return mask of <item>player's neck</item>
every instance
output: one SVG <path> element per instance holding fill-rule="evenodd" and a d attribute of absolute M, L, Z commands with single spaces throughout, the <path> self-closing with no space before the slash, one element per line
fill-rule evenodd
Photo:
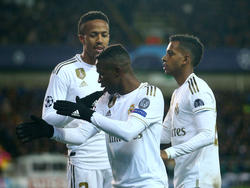
<path fill-rule="evenodd" d="M 119 92 L 119 94 L 124 95 L 129 93 L 133 91 L 139 87 L 141 83 L 139 82 L 135 76 L 127 75 L 126 75 L 122 78 L 124 78 L 122 81 L 122 87 Z"/>
<path fill-rule="evenodd" d="M 94 57 L 89 56 L 88 54 L 83 52 L 81 55 L 81 59 L 86 63 L 91 65 L 95 65 L 96 61 L 96 58 Z"/>
<path fill-rule="evenodd" d="M 191 70 L 187 71 L 179 72 L 178 74 L 174 76 L 176 81 L 177 81 L 178 85 L 181 86 L 186 80 L 189 76 L 189 75 L 193 73 L 193 70 Z"/>

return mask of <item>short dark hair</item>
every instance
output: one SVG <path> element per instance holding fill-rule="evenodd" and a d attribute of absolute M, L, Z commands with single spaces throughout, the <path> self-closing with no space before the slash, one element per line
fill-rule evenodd
<path fill-rule="evenodd" d="M 84 34 L 83 27 L 84 29 L 83 25 L 87 22 L 93 20 L 99 19 L 104 21 L 108 23 L 106 24 L 109 24 L 109 20 L 108 18 L 103 12 L 99 11 L 90 11 L 86 13 L 81 16 L 78 23 L 78 34 Z"/>
<path fill-rule="evenodd" d="M 104 60 L 103 61 L 107 62 L 107 64 L 112 65 L 110 66 L 116 65 L 122 68 L 124 69 L 122 70 L 129 70 L 125 68 L 131 68 L 131 60 L 128 51 L 122 46 L 124 45 L 118 44 L 113 44 L 108 47 L 97 56 L 96 58 L 99 62 L 100 61 Z M 98 64 L 97 65 L 98 67 Z"/>
<path fill-rule="evenodd" d="M 202 58 L 204 51 L 204 46 L 198 37 L 192 35 L 184 34 L 176 34 L 178 35 L 173 35 L 169 37 L 169 40 L 170 42 L 175 41 L 179 41 L 182 48 L 184 48 L 184 50 L 186 50 L 190 51 L 192 57 L 191 58 L 193 66 L 196 67 L 200 62 Z"/>

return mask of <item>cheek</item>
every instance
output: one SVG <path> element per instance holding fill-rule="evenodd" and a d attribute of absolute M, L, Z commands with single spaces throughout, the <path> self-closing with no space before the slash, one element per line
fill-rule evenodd
<path fill-rule="evenodd" d="M 103 43 L 105 47 L 107 47 L 109 43 L 109 38 L 106 38 Z"/>

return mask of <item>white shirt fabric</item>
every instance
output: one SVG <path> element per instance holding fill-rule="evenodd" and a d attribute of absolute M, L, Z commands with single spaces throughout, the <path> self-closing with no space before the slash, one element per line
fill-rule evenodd
<path fill-rule="evenodd" d="M 216 101 L 213 93 L 205 81 L 201 79 L 192 73 L 180 87 L 175 90 L 172 96 L 169 110 L 163 124 L 163 130 L 161 139 L 161 143 L 171 143 L 173 146 L 165 150 L 170 158 L 174 159 L 176 164 L 174 171 L 174 188 L 187 187 L 221 187 L 221 180 L 218 147 L 218 142 L 216 124 Z"/>
<path fill-rule="evenodd" d="M 50 124 L 60 128 L 65 127 L 65 128 L 74 127 L 81 127 L 81 131 L 86 132 L 90 132 L 89 127 L 93 125 L 84 126 L 79 126 L 82 125 L 90 124 L 89 122 L 69 117 L 56 114 L 56 112 L 53 108 L 53 103 L 57 100 L 66 100 L 74 102 L 77 95 L 81 98 L 86 96 L 96 91 L 101 90 L 100 84 L 98 82 L 98 74 L 96 71 L 96 65 L 90 65 L 82 61 L 79 53 L 72 58 L 57 65 L 51 75 L 49 84 L 46 93 L 43 106 L 43 111 L 42 118 Z M 105 169 L 110 168 L 110 165 L 108 159 L 105 140 L 105 134 L 101 131 L 94 136 L 87 140 L 81 145 L 67 144 L 69 155 L 71 152 L 75 152 L 75 155 L 70 157 L 70 164 L 86 169 Z M 59 139 L 58 141 L 63 141 Z"/>
<path fill-rule="evenodd" d="M 160 188 L 168 187 L 168 180 L 164 164 L 160 156 L 160 140 L 162 129 L 162 123 L 164 107 L 164 102 L 162 92 L 156 87 L 143 82 L 139 88 L 125 95 L 115 95 L 115 98 L 106 93 L 100 98 L 96 105 L 96 111 L 91 118 L 91 121 L 99 128 L 107 132 L 106 139 L 108 154 L 114 178 L 113 185 L 115 188 L 148 187 Z"/>

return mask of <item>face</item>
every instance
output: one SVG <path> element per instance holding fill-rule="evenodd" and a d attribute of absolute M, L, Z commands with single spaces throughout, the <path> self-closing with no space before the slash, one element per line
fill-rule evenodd
<path fill-rule="evenodd" d="M 177 41 L 173 41 L 169 43 L 167 48 L 166 51 L 166 55 L 162 57 L 163 65 L 163 69 L 165 73 L 171 75 L 175 75 L 180 70 L 182 66 L 185 61 L 185 55 L 184 55 L 182 50 L 179 47 L 179 42 Z"/>
<path fill-rule="evenodd" d="M 108 91 L 109 94 L 113 94 L 119 91 L 119 86 L 117 74 L 115 71 L 115 69 L 107 66 L 105 66 L 105 62 L 102 62 L 97 60 L 97 71 L 99 74 L 98 84 L 99 83 L 101 83 L 101 87 L 104 87 L 106 91 Z"/>
<path fill-rule="evenodd" d="M 104 20 L 96 19 L 97 20 L 92 20 L 85 23 L 84 30 L 84 35 L 79 34 L 79 39 L 84 46 L 84 51 L 89 57 L 94 58 L 99 54 L 108 46 L 109 40 L 109 26 Z"/>

